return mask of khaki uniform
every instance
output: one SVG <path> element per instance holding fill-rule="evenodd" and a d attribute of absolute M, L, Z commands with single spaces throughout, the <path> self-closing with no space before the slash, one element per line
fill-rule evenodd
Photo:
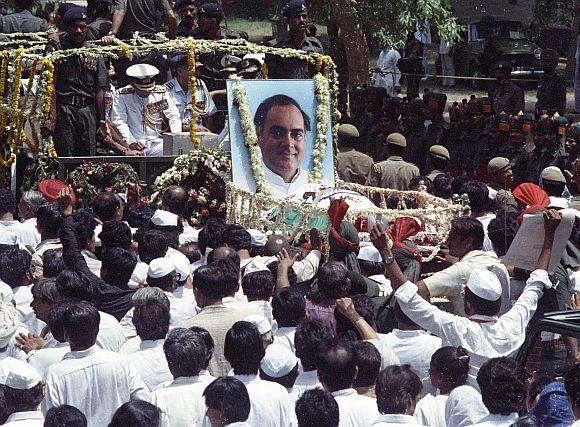
<path fill-rule="evenodd" d="M 367 179 L 366 185 L 370 186 L 394 189 L 397 190 L 408 190 L 411 179 L 420 175 L 418 167 L 410 163 L 405 162 L 401 156 L 390 156 L 384 161 L 373 165 Z"/>
<path fill-rule="evenodd" d="M 497 207 L 498 211 L 503 211 L 510 212 L 514 213 L 518 211 L 517 203 L 512 193 L 509 189 L 504 189 L 501 185 L 495 184 L 489 184 L 489 188 L 490 187 L 498 192 L 495 198 L 495 203 Z"/>
<path fill-rule="evenodd" d="M 436 169 L 432 171 L 426 176 L 432 183 L 436 177 L 441 174 L 445 174 L 446 172 L 442 170 L 441 170 Z"/>
<path fill-rule="evenodd" d="M 373 165 L 373 159 L 369 156 L 363 153 L 357 151 L 353 148 L 344 148 L 337 154 L 338 164 L 338 174 L 340 179 L 344 181 L 363 185 L 365 184 L 370 171 Z"/>

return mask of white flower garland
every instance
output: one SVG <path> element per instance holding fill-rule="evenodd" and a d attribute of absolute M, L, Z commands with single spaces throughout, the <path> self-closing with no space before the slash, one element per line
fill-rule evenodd
<path fill-rule="evenodd" d="M 316 131 L 312 153 L 312 159 L 313 167 L 309 177 L 309 182 L 314 183 L 320 183 L 322 179 L 322 175 L 323 161 L 326 154 L 327 144 L 326 134 L 329 121 L 329 103 L 330 95 L 328 79 L 319 73 L 314 76 L 315 96 L 317 101 L 316 114 Z"/>

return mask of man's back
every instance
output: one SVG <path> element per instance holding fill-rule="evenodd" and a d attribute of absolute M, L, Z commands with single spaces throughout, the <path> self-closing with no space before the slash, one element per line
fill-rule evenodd
<path fill-rule="evenodd" d="M 411 179 L 419 175 L 419 171 L 418 167 L 410 163 L 405 162 L 400 156 L 390 156 L 388 159 L 382 162 L 374 164 L 368 176 L 366 185 L 399 190 L 408 190 Z"/>
<path fill-rule="evenodd" d="M 333 392 L 331 392 L 339 407 L 339 427 L 363 427 L 370 426 L 380 415 L 376 403 L 376 399 L 358 394 L 354 389 L 350 388 Z"/>
<path fill-rule="evenodd" d="M 166 0 L 115 0 L 112 5 L 112 10 L 125 10 L 126 12 L 121 26 L 118 35 L 122 39 L 131 37 L 134 32 L 138 31 L 140 35 L 147 36 L 151 36 L 162 30 L 161 25 L 161 18 L 171 7 Z"/>
<path fill-rule="evenodd" d="M 24 33 L 46 31 L 46 23 L 43 19 L 36 17 L 28 10 L 22 10 L 5 16 L 0 17 L 0 32 L 5 34 L 22 32 Z"/>
<path fill-rule="evenodd" d="M 338 164 L 338 174 L 340 179 L 347 182 L 351 182 L 363 185 L 366 183 L 366 179 L 374 162 L 371 157 L 354 149 L 346 150 L 342 150 L 337 154 Z"/>
<path fill-rule="evenodd" d="M 65 355 L 63 361 L 49 368 L 45 381 L 45 396 L 42 406 L 44 414 L 52 407 L 66 404 L 76 407 L 84 413 L 88 421 L 88 427 L 100 427 L 108 425 L 115 411 L 123 404 L 133 399 L 149 400 L 149 392 L 135 368 L 126 357 L 115 353 L 100 349 L 95 345 L 86 350 L 71 352 Z"/>
<path fill-rule="evenodd" d="M 235 322 L 242 320 L 246 317 L 246 313 L 242 312 L 230 307 L 226 307 L 222 305 L 211 305 L 203 308 L 200 313 L 188 321 L 182 323 L 179 327 L 189 328 L 193 326 L 201 327 L 207 330 L 213 339 L 214 343 L 214 353 L 208 367 L 211 374 L 216 377 L 227 375 L 231 368 L 224 355 L 224 345 L 225 337 L 227 332 Z"/>

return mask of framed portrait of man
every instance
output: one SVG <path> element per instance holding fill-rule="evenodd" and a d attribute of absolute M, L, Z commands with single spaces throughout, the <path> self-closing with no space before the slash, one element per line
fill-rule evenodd
<path fill-rule="evenodd" d="M 272 196 L 281 199 L 291 196 L 310 181 L 309 176 L 314 167 L 313 153 L 317 130 L 316 113 L 318 103 L 315 92 L 314 80 L 228 80 L 227 86 L 233 181 L 239 187 L 251 192 L 256 192 L 256 185 L 240 119 L 239 109 L 234 102 L 234 88 L 238 85 L 243 85 L 257 135 L 257 141 L 261 158 L 260 165 L 263 171 L 265 180 Z M 322 180 L 317 183 L 334 186 L 334 170 L 332 136 L 330 114 L 330 106 L 327 105 L 328 117 L 326 128 L 326 149 L 322 160 Z"/>

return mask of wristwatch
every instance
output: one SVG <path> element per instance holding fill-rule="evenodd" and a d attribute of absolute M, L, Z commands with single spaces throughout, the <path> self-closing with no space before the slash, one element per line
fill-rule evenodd
<path fill-rule="evenodd" d="M 385 260 L 383 262 L 387 265 L 388 265 L 392 264 L 395 260 L 396 259 L 392 256 L 387 256 Z"/>

